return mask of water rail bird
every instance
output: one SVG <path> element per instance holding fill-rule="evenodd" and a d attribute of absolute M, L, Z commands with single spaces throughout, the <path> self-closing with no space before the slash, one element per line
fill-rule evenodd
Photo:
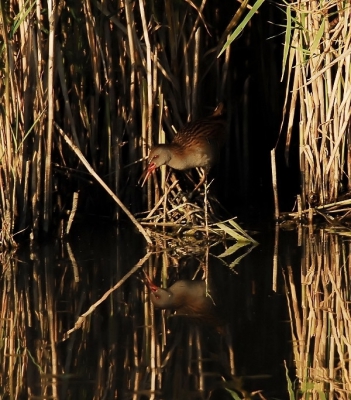
<path fill-rule="evenodd" d="M 186 124 L 179 130 L 170 144 L 160 144 L 156 145 L 152 148 L 148 157 L 148 165 L 138 182 L 142 182 L 141 186 L 143 186 L 152 173 L 159 167 L 163 165 L 167 165 L 172 168 L 182 171 L 198 167 L 202 168 L 204 172 L 199 182 L 193 191 L 193 194 L 204 183 L 210 170 L 219 158 L 220 149 L 224 143 L 227 129 L 226 121 L 223 115 L 224 111 L 224 107 L 223 103 L 219 103 L 212 115 Z"/>

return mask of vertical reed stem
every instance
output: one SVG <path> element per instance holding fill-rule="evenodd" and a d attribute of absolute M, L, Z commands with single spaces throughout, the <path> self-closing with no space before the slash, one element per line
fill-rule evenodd
<path fill-rule="evenodd" d="M 44 185 L 44 201 L 43 224 L 43 228 L 44 232 L 48 233 L 50 224 L 51 214 L 52 188 L 52 168 L 51 164 L 52 154 L 53 129 L 54 111 L 54 59 L 55 49 L 54 45 L 55 33 L 55 23 L 56 5 L 55 0 L 48 0 L 49 26 L 49 44 L 48 65 L 47 69 L 48 77 L 47 98 L 48 104 L 47 138 L 46 145 L 45 170 Z"/>
<path fill-rule="evenodd" d="M 271 159 L 272 179 L 272 183 L 274 199 L 275 214 L 274 212 L 275 220 L 278 221 L 279 219 L 279 207 L 278 196 L 277 181 L 276 164 L 275 153 L 275 149 L 271 149 Z"/>

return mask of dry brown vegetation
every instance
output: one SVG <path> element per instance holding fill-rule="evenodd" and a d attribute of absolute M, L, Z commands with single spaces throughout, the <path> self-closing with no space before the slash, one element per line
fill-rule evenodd
<path fill-rule="evenodd" d="M 181 126 L 183 114 L 192 119 L 198 117 L 200 107 L 212 107 L 224 94 L 228 70 L 229 50 L 219 59 L 215 58 L 226 38 L 226 32 L 219 32 L 214 17 L 207 8 L 206 19 L 204 13 L 206 1 L 197 6 L 190 2 L 139 2 L 86 2 L 68 5 L 64 2 L 35 3 L 10 1 L 2 4 L 0 11 L 1 59 L 1 148 L 1 210 L 3 245 L 13 246 L 13 234 L 27 228 L 35 238 L 41 231 L 49 232 L 58 215 L 72 208 L 73 194 L 79 193 L 81 204 L 90 200 L 85 195 L 93 183 L 80 162 L 60 137 L 54 123 L 71 137 L 73 142 L 87 159 L 92 167 L 117 195 L 122 191 L 127 204 L 131 203 L 137 208 L 140 200 L 136 198 L 135 189 L 140 168 L 123 169 L 125 159 L 129 165 L 145 156 L 153 141 L 164 140 L 163 125 L 170 135 L 172 125 Z M 148 205 L 153 202 L 149 186 Z M 200 96 L 208 96 L 212 100 L 201 101 Z M 200 63 L 205 61 L 207 67 L 200 70 Z M 203 79 L 210 83 L 204 90 Z"/>
<path fill-rule="evenodd" d="M 247 97 L 249 91 L 247 64 L 249 53 L 242 55 L 242 73 L 234 73 L 230 66 L 233 61 L 230 46 L 217 58 L 228 36 L 248 12 L 247 2 L 217 5 L 215 1 L 188 2 L 158 1 L 140 2 L 88 2 L 67 4 L 63 1 L 42 3 L 8 1 L 1 5 L 0 14 L 1 59 L 0 72 L 0 92 L 2 109 L 0 125 L 1 183 L 0 203 L 2 226 L 2 244 L 6 247 L 15 246 L 14 234 L 20 232 L 37 239 L 40 233 L 48 234 L 54 231 L 60 235 L 67 231 L 63 221 L 72 210 L 104 210 L 105 214 L 119 218 L 121 212 L 119 206 L 114 206 L 101 194 L 101 190 L 59 133 L 61 129 L 83 155 L 96 173 L 133 213 L 146 208 L 151 209 L 158 195 L 150 185 L 144 192 L 136 188 L 141 168 L 136 162 L 146 156 L 152 143 L 171 140 L 175 130 L 187 121 L 208 114 L 219 101 L 224 100 L 229 111 L 228 122 L 235 117 L 237 126 L 241 125 L 240 112 L 247 113 L 248 104 L 241 99 L 243 88 Z M 248 170 L 247 151 L 248 139 L 245 125 L 242 130 L 235 130 L 228 143 L 228 148 L 236 144 L 237 162 L 240 168 Z M 248 36 L 242 46 L 249 49 L 252 38 Z M 222 173 L 227 180 L 232 166 Z M 259 14 L 254 10 L 252 18 L 259 20 Z M 243 182 L 248 180 L 243 170 Z M 227 151 L 224 155 L 228 164 Z"/>
<path fill-rule="evenodd" d="M 300 212 L 308 212 L 308 208 L 320 207 L 312 213 L 325 213 L 330 215 L 338 209 L 344 215 L 350 212 L 350 201 L 337 202 L 349 197 L 351 186 L 350 175 L 351 171 L 350 146 L 351 88 L 350 65 L 351 56 L 350 35 L 351 12 L 349 2 L 336 0 L 327 2 L 309 1 L 286 2 L 287 27 L 285 37 L 283 61 L 284 75 L 287 79 L 283 130 L 286 134 L 285 155 L 288 161 L 293 131 L 299 129 L 299 149 L 301 180 Z"/>
<path fill-rule="evenodd" d="M 142 204 L 150 210 L 159 197 L 158 193 L 150 183 L 143 198 L 135 193 L 140 168 L 135 163 L 147 154 L 152 143 L 172 140 L 173 128 L 206 113 L 220 101 L 225 100 L 230 111 L 229 125 L 238 95 L 232 92 L 231 45 L 217 58 L 228 37 L 230 42 L 238 34 L 230 35 L 241 20 L 245 26 L 246 1 L 231 8 L 231 17 L 219 22 L 216 9 L 222 19 L 226 9 L 217 9 L 214 3 L 204 0 L 196 4 L 191 2 L 153 1 L 146 4 L 140 1 L 113 4 L 84 2 L 72 5 L 61 2 L 35 3 L 10 1 L 2 4 L 0 10 L 0 35 L 2 39 L 0 74 L 1 78 L 0 149 L 1 154 L 0 195 L 2 230 L 2 243 L 6 248 L 15 245 L 13 234 L 24 230 L 35 239 L 42 232 L 51 232 L 54 224 L 63 233 L 62 218 L 79 204 L 82 209 L 106 204 L 81 162 L 66 145 L 57 130 L 62 129 L 86 158 L 91 166 L 115 194 L 123 196 L 123 200 L 134 214 Z M 349 149 L 350 111 L 350 39 L 348 34 L 350 23 L 350 5 L 346 2 L 334 0 L 326 3 L 298 1 L 285 3 L 286 23 L 283 68 L 287 88 L 282 133 L 286 133 L 286 155 L 287 159 L 294 130 L 299 130 L 301 185 L 300 213 L 307 212 L 308 207 L 323 207 L 338 200 L 349 191 L 350 161 Z M 246 130 L 240 129 L 240 139 L 232 137 L 228 145 L 233 155 L 234 140 L 243 189 L 248 185 Z M 266 68 L 262 82 L 263 92 L 268 93 L 269 81 Z M 120 208 L 108 205 L 110 213 L 119 218 Z M 249 17 L 256 21 L 257 9 Z"/>

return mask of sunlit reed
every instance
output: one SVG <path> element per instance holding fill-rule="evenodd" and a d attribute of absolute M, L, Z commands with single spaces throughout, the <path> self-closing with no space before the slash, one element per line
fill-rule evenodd
<path fill-rule="evenodd" d="M 305 1 L 285 2 L 286 24 L 283 63 L 283 75 L 287 77 L 286 94 L 283 115 L 282 135 L 285 139 L 285 151 L 286 161 L 289 162 L 293 134 L 299 133 L 299 153 L 302 195 L 302 210 L 310 207 L 328 205 L 338 200 L 341 195 L 350 190 L 350 153 L 348 149 L 350 145 L 350 90 L 351 86 L 350 65 L 350 4 L 339 0 L 333 0 L 327 2 Z"/>

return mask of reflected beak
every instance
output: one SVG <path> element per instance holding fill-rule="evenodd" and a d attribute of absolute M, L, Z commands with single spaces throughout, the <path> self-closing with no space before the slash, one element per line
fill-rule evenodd
<path fill-rule="evenodd" d="M 142 180 L 141 187 L 143 187 L 145 183 L 148 179 L 154 170 L 157 168 L 155 163 L 151 162 L 148 166 L 143 172 L 138 182 L 140 185 L 140 183 Z"/>

